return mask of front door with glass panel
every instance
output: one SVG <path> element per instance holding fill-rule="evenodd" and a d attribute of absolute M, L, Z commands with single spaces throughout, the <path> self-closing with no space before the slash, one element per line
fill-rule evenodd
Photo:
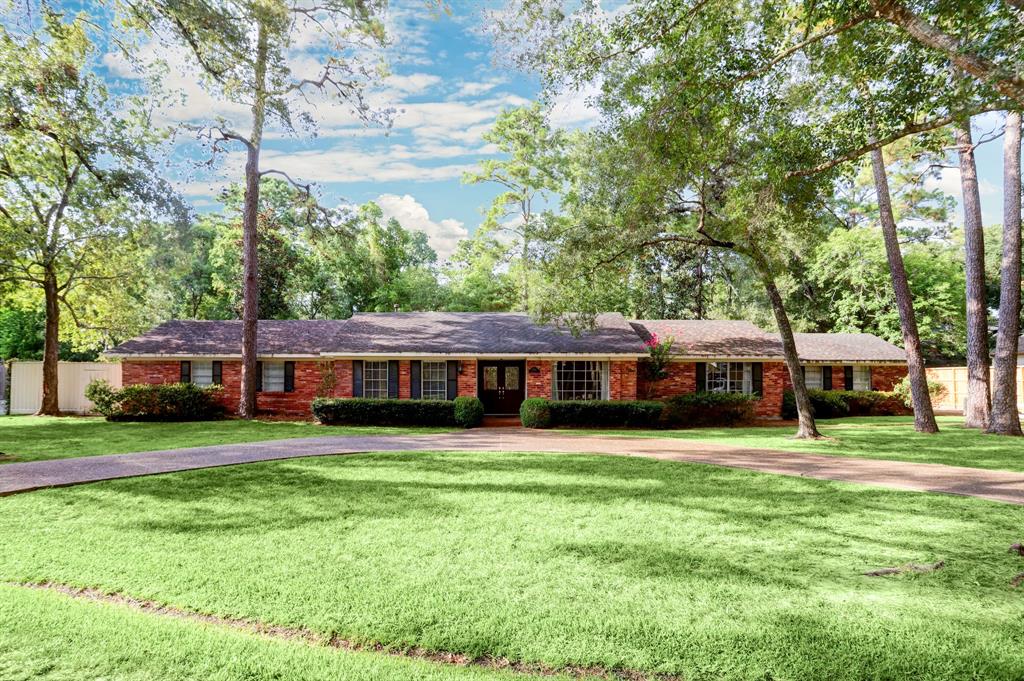
<path fill-rule="evenodd" d="M 478 364 L 478 392 L 486 414 L 517 414 L 525 396 L 525 361 L 497 361 L 481 360 Z"/>

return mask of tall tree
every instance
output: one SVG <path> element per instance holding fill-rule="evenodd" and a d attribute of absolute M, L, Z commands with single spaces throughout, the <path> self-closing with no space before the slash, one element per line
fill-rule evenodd
<path fill-rule="evenodd" d="M 996 349 L 992 409 L 988 432 L 995 434 L 1018 436 L 1022 434 L 1017 405 L 1017 389 L 1016 385 L 1018 342 L 1020 332 L 1021 296 L 1021 117 L 1020 111 L 1009 111 L 1006 117 L 1004 139 L 1004 176 L 1003 199 L 1004 203 L 1000 300 Z"/>
<path fill-rule="evenodd" d="M 964 415 L 966 426 L 972 428 L 984 428 L 988 425 L 991 407 L 989 382 L 990 362 L 988 339 L 988 312 L 986 296 L 984 231 L 982 218 L 981 203 L 970 118 L 963 118 L 954 123 L 954 135 L 959 162 L 964 216 L 964 257 L 966 281 L 967 353 L 968 390 Z"/>
<path fill-rule="evenodd" d="M 387 0 L 325 0 L 311 4 L 277 0 L 197 0 L 147 3 L 123 0 L 123 6 L 136 25 L 160 36 L 170 36 L 191 53 L 213 95 L 250 107 L 249 130 L 242 132 L 222 122 L 207 127 L 205 133 L 215 153 L 231 142 L 241 144 L 246 154 L 242 227 L 243 261 L 242 365 L 239 415 L 246 419 L 255 416 L 258 303 L 258 237 L 260 178 L 276 174 L 290 180 L 286 172 L 261 167 L 261 153 L 265 129 L 269 123 L 294 133 L 296 118 L 311 120 L 301 106 L 313 95 L 348 103 L 366 122 L 377 118 L 362 98 L 363 87 L 378 73 L 358 60 L 361 52 L 385 44 L 382 18 Z M 315 33 L 329 47 L 317 54 L 321 61 L 317 74 L 306 77 L 292 73 L 289 52 L 303 33 Z"/>
<path fill-rule="evenodd" d="M 523 310 L 530 310 L 531 243 L 542 227 L 544 201 L 560 188 L 563 181 L 566 135 L 565 131 L 550 128 L 538 102 L 528 107 L 506 110 L 499 115 L 493 128 L 483 135 L 484 140 L 496 146 L 507 158 L 483 160 L 478 170 L 466 173 L 462 181 L 471 184 L 493 182 L 503 187 L 504 191 L 496 197 L 486 215 L 484 227 L 490 230 L 502 230 L 512 233 L 517 240 L 520 251 L 520 299 L 518 307 Z"/>
<path fill-rule="evenodd" d="M 137 100 L 128 97 L 125 107 L 115 107 L 102 80 L 90 70 L 95 53 L 81 18 L 68 19 L 44 7 L 40 30 L 20 36 L 0 26 L 0 108 L 0 279 L 42 289 L 45 309 L 45 326 L 43 360 L 43 393 L 39 414 L 58 414 L 58 366 L 62 309 L 70 313 L 77 323 L 85 323 L 75 306 L 74 293 L 91 282 L 103 281 L 108 288 L 124 276 L 115 248 L 129 246 L 128 236 L 135 226 L 155 217 L 171 194 L 154 178 L 148 152 L 160 134 L 147 120 Z"/>

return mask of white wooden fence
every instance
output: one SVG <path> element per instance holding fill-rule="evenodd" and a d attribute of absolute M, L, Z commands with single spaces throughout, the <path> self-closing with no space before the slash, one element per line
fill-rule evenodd
<path fill-rule="evenodd" d="M 967 367 L 933 367 L 926 370 L 929 382 L 940 383 L 946 386 L 947 393 L 941 402 L 937 402 L 932 406 L 936 409 L 962 411 L 965 406 L 968 380 L 967 379 Z M 1018 366 L 1016 374 L 1017 378 L 1017 398 L 1018 410 L 1024 413 L 1024 366 Z"/>
<path fill-rule="evenodd" d="M 92 403 L 85 398 L 85 389 L 92 380 L 103 379 L 115 387 L 121 387 L 121 366 L 117 363 L 83 362 L 60 362 L 58 369 L 58 403 L 61 411 L 75 413 L 89 413 L 92 409 Z M 39 409 L 42 399 L 42 361 L 16 361 L 12 363 L 10 379 L 10 414 L 33 414 Z"/>

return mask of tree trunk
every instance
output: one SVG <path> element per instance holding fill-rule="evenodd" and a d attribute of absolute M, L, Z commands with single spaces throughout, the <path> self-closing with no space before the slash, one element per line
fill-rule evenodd
<path fill-rule="evenodd" d="M 1022 432 L 1017 407 L 1017 388 L 1016 384 L 1018 339 L 1020 333 L 1021 285 L 1021 112 L 1007 112 L 1004 137 L 1004 208 L 1001 268 L 1000 304 L 996 348 L 992 408 L 988 429 L 989 433 L 1004 435 L 1021 436 Z"/>
<path fill-rule="evenodd" d="M 45 415 L 56 416 L 60 414 L 58 395 L 59 339 L 59 316 L 60 312 L 56 274 L 48 265 L 44 274 L 45 318 L 45 327 L 43 361 L 43 380 L 41 405 L 35 415 Z"/>
<path fill-rule="evenodd" d="M 938 429 L 929 394 L 912 297 L 898 239 L 897 229 L 893 214 L 885 165 L 881 148 L 871 151 L 873 173 L 878 202 L 881 226 L 897 305 L 900 316 L 902 333 L 907 361 L 913 408 L 915 428 L 918 432 L 937 433 Z"/>
<path fill-rule="evenodd" d="M 521 283 L 522 287 L 522 300 L 523 310 L 529 312 L 529 300 L 530 296 L 529 287 L 529 256 L 530 236 L 524 224 L 522 249 L 521 253 L 522 267 Z"/>
<path fill-rule="evenodd" d="M 249 419 L 255 417 L 256 407 L 257 334 L 259 313 L 258 296 L 258 217 L 260 193 L 260 153 L 265 117 L 266 93 L 266 72 L 268 52 L 268 40 L 264 25 L 259 22 L 255 77 L 256 89 L 252 111 L 253 119 L 245 169 L 245 189 L 243 213 L 243 295 L 241 384 L 239 414 L 242 418 Z"/>
<path fill-rule="evenodd" d="M 775 317 L 782 341 L 785 360 L 791 380 L 798 413 L 798 430 L 795 437 L 799 439 L 813 439 L 822 437 L 816 427 L 816 423 L 799 359 L 791 324 L 773 275 L 768 264 L 761 253 L 755 250 L 752 254 L 754 266 L 764 285 Z"/>
<path fill-rule="evenodd" d="M 984 238 L 979 188 L 969 119 L 957 122 L 954 131 L 959 157 L 964 213 L 966 297 L 968 391 L 964 414 L 966 426 L 972 428 L 986 428 L 989 422 L 991 403 L 989 380 L 990 360 L 988 341 L 988 314 L 986 298 Z"/>

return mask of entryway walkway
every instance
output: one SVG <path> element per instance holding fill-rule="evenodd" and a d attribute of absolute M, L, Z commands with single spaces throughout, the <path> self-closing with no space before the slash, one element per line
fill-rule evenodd
<path fill-rule="evenodd" d="M 558 432 L 507 428 L 481 428 L 448 434 L 367 436 L 334 436 L 200 447 L 141 453 L 8 464 L 0 467 L 0 496 L 43 488 L 75 485 L 104 480 L 299 457 L 379 451 L 468 451 L 586 453 L 648 457 L 663 460 L 699 463 L 747 469 L 760 472 L 867 484 L 906 490 L 946 493 L 1024 505 L 1024 473 L 906 462 L 850 458 L 746 448 L 669 438 L 607 437 L 562 434 Z"/>

